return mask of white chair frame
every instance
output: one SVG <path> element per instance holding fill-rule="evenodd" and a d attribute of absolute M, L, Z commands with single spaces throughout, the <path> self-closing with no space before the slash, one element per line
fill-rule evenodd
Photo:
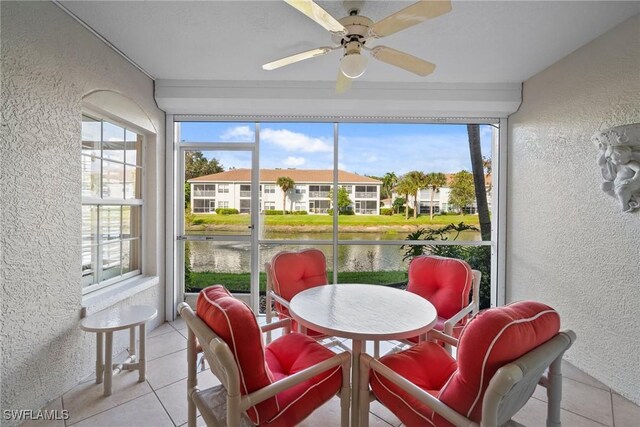
<path fill-rule="evenodd" d="M 188 325 L 187 359 L 188 363 L 187 392 L 188 402 L 188 427 L 196 427 L 197 408 L 208 426 L 218 427 L 227 426 L 231 427 L 253 425 L 244 412 L 249 408 L 293 386 L 309 379 L 333 367 L 342 366 L 342 385 L 339 393 L 341 409 L 341 427 L 347 427 L 349 422 L 350 396 L 350 354 L 345 351 L 313 366 L 244 396 L 241 395 L 241 377 L 233 354 L 227 344 L 198 317 L 188 304 L 183 302 L 178 307 L 178 312 Z M 197 385 L 197 375 L 196 346 L 198 341 L 201 345 L 202 349 L 212 371 L 220 381 L 221 385 L 200 391 Z M 290 330 L 290 319 L 285 319 L 262 327 L 262 332 L 283 328 Z"/>
<path fill-rule="evenodd" d="M 560 412 L 560 405 L 562 394 L 561 362 L 564 353 L 576 339 L 575 333 L 571 330 L 560 331 L 556 336 L 525 354 L 516 360 L 501 367 L 490 380 L 482 402 L 482 418 L 480 425 L 459 413 L 370 356 L 365 354 L 361 355 L 360 370 L 360 400 L 359 405 L 361 426 L 368 426 L 369 403 L 376 399 L 369 388 L 369 372 L 373 370 L 404 390 L 456 426 L 481 427 L 492 427 L 505 425 L 527 402 L 539 383 L 547 389 L 547 426 L 561 427 Z M 431 331 L 428 338 L 443 341 L 456 347 L 459 340 L 436 331 Z"/>
<path fill-rule="evenodd" d="M 472 276 L 471 299 L 470 303 L 453 316 L 445 321 L 443 331 L 444 334 L 451 337 L 453 336 L 453 329 L 456 324 L 466 316 L 469 315 L 469 321 L 479 312 L 479 304 L 480 296 L 479 296 L 482 273 L 477 270 L 472 270 Z M 401 340 L 401 343 L 392 348 L 387 354 L 396 352 L 417 343 L 406 340 Z M 445 340 L 445 348 L 451 355 L 452 351 L 452 346 Z"/>

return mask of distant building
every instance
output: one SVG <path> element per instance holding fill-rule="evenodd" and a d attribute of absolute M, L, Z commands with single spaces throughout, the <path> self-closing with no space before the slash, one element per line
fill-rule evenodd
<path fill-rule="evenodd" d="M 333 170 L 277 169 L 261 169 L 259 178 L 260 186 L 260 211 L 271 210 L 306 211 L 311 214 L 326 214 L 331 207 L 329 195 L 333 182 Z M 251 205 L 251 169 L 236 169 L 199 177 L 187 180 L 191 187 L 191 213 L 213 213 L 218 208 L 236 208 L 241 213 L 249 213 Z M 356 214 L 378 215 L 380 207 L 380 193 L 382 182 L 368 177 L 345 171 L 338 170 L 338 183 L 340 187 L 345 188 L 352 203 L 351 207 Z M 286 208 L 283 204 L 282 189 L 275 183 L 279 177 L 290 177 L 295 183 L 295 187 L 286 193 Z"/>
<path fill-rule="evenodd" d="M 451 192 L 450 183 L 454 174 L 446 174 L 447 185 L 440 188 L 433 196 L 433 213 L 437 214 L 441 212 L 451 212 L 458 211 L 450 204 L 449 197 Z M 431 190 L 427 188 L 419 190 L 418 197 L 418 214 L 429 214 L 431 202 Z M 491 176 L 485 176 L 485 184 L 487 188 L 487 201 L 490 211 L 492 205 L 491 180 Z M 472 204 L 464 209 L 465 214 L 473 214 L 477 213 L 477 206 L 475 199 Z M 408 200 L 410 209 L 414 207 L 414 196 L 410 195 Z M 394 192 L 392 199 L 404 196 Z"/>

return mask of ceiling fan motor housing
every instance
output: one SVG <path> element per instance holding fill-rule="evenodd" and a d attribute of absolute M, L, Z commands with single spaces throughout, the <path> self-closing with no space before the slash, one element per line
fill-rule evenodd
<path fill-rule="evenodd" d="M 338 20 L 347 30 L 347 34 L 343 36 L 333 36 L 333 40 L 335 43 L 343 45 L 351 41 L 357 40 L 362 44 L 367 36 L 369 29 L 373 24 L 372 20 L 364 16 L 358 15 L 351 15 Z"/>

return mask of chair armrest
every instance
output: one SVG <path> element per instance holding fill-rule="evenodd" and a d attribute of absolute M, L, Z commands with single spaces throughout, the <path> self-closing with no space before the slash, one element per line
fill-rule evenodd
<path fill-rule="evenodd" d="M 285 318 L 287 319 L 282 319 L 277 321 L 265 324 L 266 325 L 261 326 L 261 330 L 263 333 L 277 329 L 283 328 L 286 330 L 290 331 L 291 329 L 291 319 L 289 318 Z"/>
<path fill-rule="evenodd" d="M 361 356 L 361 366 L 370 366 L 370 369 L 387 379 L 433 410 L 451 423 L 457 426 L 477 426 L 477 424 L 460 414 L 403 377 L 383 364 L 364 353 Z"/>
<path fill-rule="evenodd" d="M 432 330 L 427 333 L 428 338 L 433 339 L 444 342 L 455 347 L 459 346 L 458 345 L 458 339 L 455 338 L 449 335 L 448 335 L 436 330 Z"/>
<path fill-rule="evenodd" d="M 462 309 L 452 317 L 445 321 L 444 326 L 444 332 L 449 335 L 452 335 L 453 327 L 466 316 L 473 312 L 475 307 L 475 303 L 473 302 L 468 305 Z"/>
<path fill-rule="evenodd" d="M 274 292 L 276 291 L 271 290 L 270 293 L 271 298 L 272 298 L 277 302 L 284 306 L 285 308 L 289 309 L 289 301 L 285 299 L 279 295 Z"/>
<path fill-rule="evenodd" d="M 250 407 L 298 384 L 322 373 L 334 367 L 341 366 L 348 371 L 350 367 L 351 359 L 350 353 L 346 352 L 342 352 L 324 361 L 303 370 L 283 379 L 276 381 L 269 385 L 252 393 L 242 397 L 241 406 L 241 410 L 244 411 Z"/>

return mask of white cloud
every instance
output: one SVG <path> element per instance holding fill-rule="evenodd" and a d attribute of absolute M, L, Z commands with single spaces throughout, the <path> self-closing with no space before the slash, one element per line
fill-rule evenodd
<path fill-rule="evenodd" d="M 262 142 L 274 144 L 287 151 L 295 151 L 311 153 L 324 152 L 332 152 L 332 142 L 324 138 L 316 138 L 300 133 L 294 132 L 284 129 L 279 130 L 267 128 L 261 131 L 260 136 Z"/>
<path fill-rule="evenodd" d="M 288 156 L 283 162 L 284 165 L 288 167 L 298 167 L 303 165 L 306 163 L 306 159 L 304 157 L 300 157 Z"/>
<path fill-rule="evenodd" d="M 219 136 L 224 141 L 231 141 L 240 142 L 238 141 L 247 142 L 251 142 L 255 140 L 254 131 L 248 126 L 238 126 L 227 129 Z"/>

